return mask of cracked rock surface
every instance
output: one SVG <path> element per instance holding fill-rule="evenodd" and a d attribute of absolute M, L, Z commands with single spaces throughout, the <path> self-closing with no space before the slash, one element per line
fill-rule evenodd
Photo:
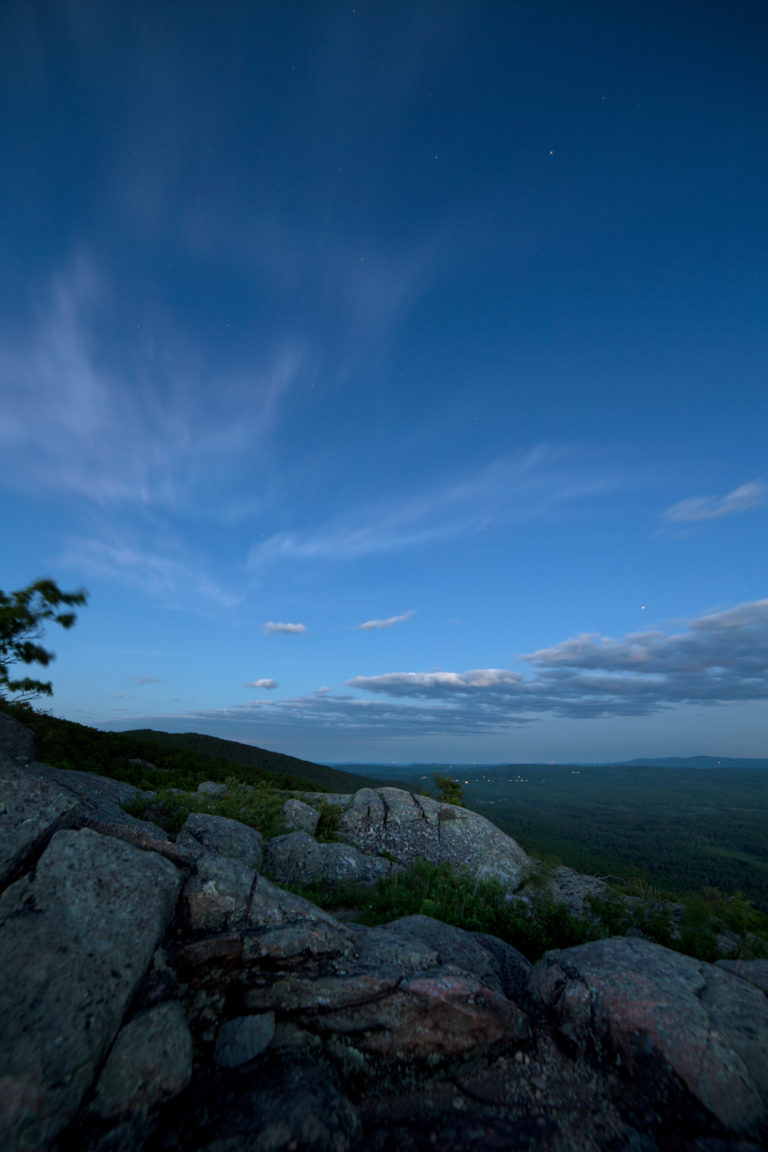
<path fill-rule="evenodd" d="M 526 854 L 518 844 L 484 817 L 460 807 L 441 803 L 429 797 L 413 795 L 399 788 L 384 787 L 376 789 L 361 789 L 353 796 L 341 816 L 338 835 L 367 854 L 380 856 L 388 852 L 404 865 L 412 864 L 419 856 L 433 863 L 447 862 L 455 867 L 464 868 L 481 878 L 496 878 L 513 890 L 521 884 L 530 862 Z"/>
<path fill-rule="evenodd" d="M 684 1108 L 689 1097 L 728 1128 L 744 1131 L 765 1124 L 768 1114 L 768 1000 L 761 990 L 720 967 L 684 956 L 640 938 L 613 938 L 549 953 L 535 967 L 529 987 L 530 995 L 547 1009 L 560 1034 L 580 1053 L 611 1057 L 632 1076 L 649 1083 L 658 1099 L 668 1099 L 673 1107 Z"/>

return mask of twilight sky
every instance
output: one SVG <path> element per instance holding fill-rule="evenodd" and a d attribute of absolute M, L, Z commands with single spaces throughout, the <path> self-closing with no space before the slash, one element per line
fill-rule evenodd
<path fill-rule="evenodd" d="M 228 5 L 147 0 L 4 0 L 0 44 L 2 143 L 0 271 L 0 585 L 8 592 L 42 575 L 91 592 L 72 632 L 49 631 L 55 713 L 92 725 L 204 731 L 323 761 L 607 760 L 670 754 L 768 755 L 768 208 L 766 14 L 752 0 L 653 0 L 643 5 L 555 0 L 314 0 Z"/>

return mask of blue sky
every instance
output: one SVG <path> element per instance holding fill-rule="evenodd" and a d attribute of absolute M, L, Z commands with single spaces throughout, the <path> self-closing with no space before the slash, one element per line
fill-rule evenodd
<path fill-rule="evenodd" d="M 93 725 L 204 731 L 323 761 L 591 760 L 686 754 L 767 755 L 768 623 L 768 399 L 765 13 L 759 3 L 677 3 L 327 2 L 242 5 L 8 1 L 0 57 L 3 154 L 0 295 L 0 550 L 6 591 L 44 575 L 91 593 L 72 633 L 50 633 L 55 713 Z"/>

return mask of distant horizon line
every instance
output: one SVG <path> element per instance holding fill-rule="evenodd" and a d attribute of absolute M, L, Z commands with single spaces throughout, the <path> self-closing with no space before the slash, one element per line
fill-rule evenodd
<path fill-rule="evenodd" d="M 322 761 L 325 766 L 334 768 L 363 767 L 390 768 L 470 768 L 527 767 L 591 767 L 659 765 L 663 762 L 707 761 L 731 763 L 735 762 L 768 764 L 768 757 L 726 756 L 716 756 L 708 754 L 698 754 L 683 756 L 671 756 L 635 757 L 629 760 L 612 759 L 599 761 L 591 759 L 576 760 L 520 761 L 509 761 L 505 760 L 476 762 L 460 761 L 409 761 L 405 762 L 352 759 L 343 761 L 332 760 Z"/>

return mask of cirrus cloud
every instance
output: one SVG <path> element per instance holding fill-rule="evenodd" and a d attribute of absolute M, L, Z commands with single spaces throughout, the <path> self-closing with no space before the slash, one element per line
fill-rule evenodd
<path fill-rule="evenodd" d="M 375 619 L 369 620 L 357 626 L 357 630 L 367 631 L 388 629 L 395 625 L 406 621 L 416 614 L 416 610 L 410 610 L 399 615 L 383 619 Z"/>
<path fill-rule="evenodd" d="M 751 510 L 763 506 L 768 498 L 768 486 L 758 481 L 751 481 L 736 488 L 722 497 L 707 496 L 687 498 L 671 506 L 663 514 L 666 520 L 677 523 L 689 523 L 717 519 Z"/>
<path fill-rule="evenodd" d="M 263 630 L 264 634 L 300 634 L 308 632 L 306 626 L 302 623 L 286 623 L 269 621 L 264 624 Z"/>

